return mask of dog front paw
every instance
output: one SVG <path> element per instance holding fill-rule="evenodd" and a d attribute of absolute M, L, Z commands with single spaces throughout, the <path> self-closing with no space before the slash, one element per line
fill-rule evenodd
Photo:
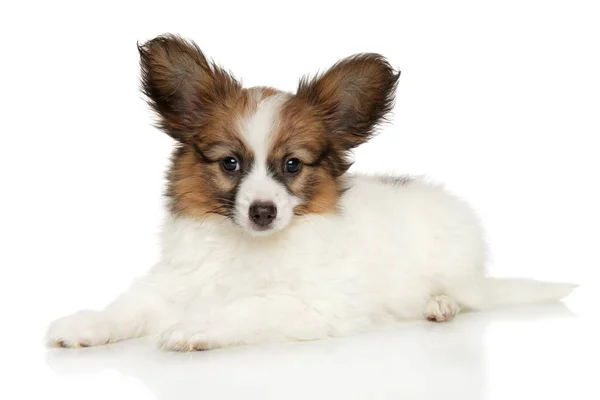
<path fill-rule="evenodd" d="M 74 348 L 104 345 L 110 342 L 110 334 L 109 323 L 101 312 L 85 310 L 57 320 L 51 323 L 46 336 L 46 345 L 53 347 Z"/>
<path fill-rule="evenodd" d="M 213 349 L 220 347 L 215 341 L 210 339 L 206 329 L 198 325 L 176 324 L 163 332 L 158 338 L 158 347 L 163 350 L 168 351 L 178 351 L 182 352 L 197 351 L 201 351 Z"/>

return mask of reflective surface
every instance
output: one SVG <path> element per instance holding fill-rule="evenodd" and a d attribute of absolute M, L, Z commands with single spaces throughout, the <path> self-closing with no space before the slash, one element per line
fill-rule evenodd
<path fill-rule="evenodd" d="M 581 288 L 565 303 L 554 303 L 513 310 L 464 314 L 451 323 L 439 324 L 420 321 L 398 324 L 385 331 L 347 339 L 235 348 L 193 353 L 167 353 L 156 350 L 150 338 L 102 347 L 72 350 L 33 348 L 28 351 L 26 364 L 33 367 L 23 387 L 28 396 L 60 395 L 62 399 L 103 399 L 114 396 L 141 399 L 197 399 L 201 398 L 288 399 L 332 398 L 351 399 L 401 398 L 414 399 L 444 399 L 597 398 L 594 367 L 584 367 L 585 362 L 596 360 L 598 331 L 593 322 L 593 307 L 588 306 L 591 292 Z"/>

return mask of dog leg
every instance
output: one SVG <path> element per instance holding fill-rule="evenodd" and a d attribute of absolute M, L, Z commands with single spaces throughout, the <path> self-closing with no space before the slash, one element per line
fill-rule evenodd
<path fill-rule="evenodd" d="M 237 345 L 273 342 L 315 340 L 328 337 L 329 328 L 322 315 L 308 307 L 297 298 L 287 295 L 265 295 L 238 299 L 218 310 L 213 311 L 211 316 L 194 320 L 185 320 L 169 328 L 159 336 L 158 345 L 162 349 L 172 351 L 191 351 L 206 350 Z"/>
<path fill-rule="evenodd" d="M 167 309 L 165 301 L 150 287 L 143 284 L 137 284 L 118 298 L 103 311 L 84 310 L 52 322 L 46 336 L 46 343 L 50 346 L 72 348 L 97 346 L 119 341 L 143 336 L 163 329 L 172 322 L 168 320 L 170 314 Z"/>

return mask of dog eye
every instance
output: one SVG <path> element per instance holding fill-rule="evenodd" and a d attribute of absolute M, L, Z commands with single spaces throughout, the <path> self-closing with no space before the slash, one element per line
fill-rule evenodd
<path fill-rule="evenodd" d="M 237 158 L 232 156 L 230 156 L 223 158 L 220 162 L 221 166 L 226 172 L 231 173 L 237 172 L 240 170 L 240 166 L 239 162 Z"/>
<path fill-rule="evenodd" d="M 284 172 L 289 175 L 295 175 L 299 173 L 301 169 L 302 164 L 300 160 L 296 158 L 290 158 L 285 162 L 284 167 Z"/>

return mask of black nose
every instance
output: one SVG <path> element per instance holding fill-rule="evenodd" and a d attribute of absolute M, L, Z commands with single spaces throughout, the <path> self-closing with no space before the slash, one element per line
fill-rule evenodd
<path fill-rule="evenodd" d="M 274 220 L 277 215 L 277 209 L 274 203 L 270 202 L 255 202 L 250 206 L 249 211 L 249 218 L 257 225 L 262 227 L 266 227 L 270 225 Z"/>

